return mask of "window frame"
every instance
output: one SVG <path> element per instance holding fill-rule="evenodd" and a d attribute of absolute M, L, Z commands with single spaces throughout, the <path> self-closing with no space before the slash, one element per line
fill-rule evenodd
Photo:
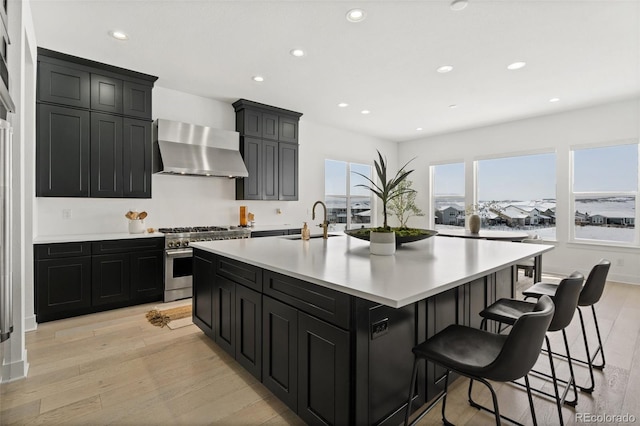
<path fill-rule="evenodd" d="M 345 230 L 353 229 L 352 227 L 351 200 L 352 195 L 351 192 L 352 187 L 351 183 L 352 165 L 365 166 L 369 167 L 370 174 L 369 178 L 373 179 L 373 166 L 370 164 L 361 163 L 354 161 L 341 160 L 330 158 L 324 158 L 324 187 L 325 185 L 324 194 L 324 199 L 326 203 L 327 192 L 326 185 L 327 176 L 326 172 L 327 168 L 326 167 L 327 161 L 332 161 L 338 163 L 344 163 L 346 167 L 345 191 L 346 201 L 346 215 Z M 369 192 L 370 220 L 369 227 L 377 226 L 376 217 L 376 207 L 374 202 L 373 193 Z M 337 223 L 334 225 L 342 225 L 342 223 Z M 360 224 L 364 226 L 368 224 Z"/>

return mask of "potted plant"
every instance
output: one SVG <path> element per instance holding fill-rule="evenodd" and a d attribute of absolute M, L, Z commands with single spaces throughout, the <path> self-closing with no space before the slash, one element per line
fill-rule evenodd
<path fill-rule="evenodd" d="M 411 188 L 413 182 L 407 179 L 406 179 L 399 184 L 400 191 L 411 190 L 408 192 L 404 192 L 399 196 L 391 200 L 389 207 L 390 212 L 396 216 L 400 224 L 400 229 L 408 230 L 409 229 L 407 225 L 408 219 L 412 217 L 421 217 L 426 215 L 415 203 L 417 192 Z"/>
<path fill-rule="evenodd" d="M 388 224 L 388 213 L 389 203 L 393 200 L 401 196 L 415 191 L 412 189 L 401 185 L 414 170 L 405 171 L 405 167 L 413 160 L 408 161 L 392 178 L 387 178 L 387 162 L 378 150 L 379 161 L 374 161 L 374 163 L 379 184 L 375 182 L 369 177 L 357 172 L 353 172 L 369 181 L 370 185 L 360 184 L 355 186 L 367 188 L 381 200 L 383 211 L 383 227 L 371 229 L 369 237 L 370 243 L 370 250 L 372 254 L 385 255 L 390 255 L 395 253 L 396 243 L 395 238 L 395 234 Z"/>

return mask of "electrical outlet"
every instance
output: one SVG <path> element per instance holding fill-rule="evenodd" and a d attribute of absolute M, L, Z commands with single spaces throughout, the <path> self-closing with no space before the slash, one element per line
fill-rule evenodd
<path fill-rule="evenodd" d="M 389 324 L 389 320 L 388 318 L 384 318 L 384 319 L 378 321 L 372 324 L 371 325 L 371 340 L 375 339 L 384 335 L 388 333 Z"/>
<path fill-rule="evenodd" d="M 277 207 L 276 212 L 278 215 L 282 214 L 282 211 L 279 207 L 278 209 Z"/>
<path fill-rule="evenodd" d="M 72 218 L 72 210 L 70 209 L 63 209 L 62 211 L 62 215 L 63 219 L 67 220 Z"/>
<path fill-rule="evenodd" d="M 616 266 L 624 266 L 624 259 L 620 258 L 618 258 L 616 262 Z"/>

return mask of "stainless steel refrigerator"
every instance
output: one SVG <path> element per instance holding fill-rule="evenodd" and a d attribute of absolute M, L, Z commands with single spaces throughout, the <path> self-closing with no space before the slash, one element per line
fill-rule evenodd
<path fill-rule="evenodd" d="M 0 119 L 0 236 L 0 383 L 2 379 L 2 373 L 4 369 L 5 359 L 9 352 L 10 338 L 13 328 L 12 272 L 11 243 L 11 191 L 12 169 L 11 164 L 12 154 L 11 150 L 12 130 L 9 122 Z"/>

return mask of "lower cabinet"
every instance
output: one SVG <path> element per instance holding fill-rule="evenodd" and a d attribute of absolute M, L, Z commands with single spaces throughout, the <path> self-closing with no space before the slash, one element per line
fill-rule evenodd
<path fill-rule="evenodd" d="M 164 238 L 143 238 L 92 242 L 78 242 L 34 245 L 35 273 L 35 312 L 38 323 L 79 315 L 159 300 L 161 300 L 164 291 L 163 256 Z"/>
<path fill-rule="evenodd" d="M 292 307 L 267 296 L 263 296 L 263 384 L 300 416 L 308 424 L 349 424 L 350 368 L 350 345 L 348 332 L 304 313 Z"/>

